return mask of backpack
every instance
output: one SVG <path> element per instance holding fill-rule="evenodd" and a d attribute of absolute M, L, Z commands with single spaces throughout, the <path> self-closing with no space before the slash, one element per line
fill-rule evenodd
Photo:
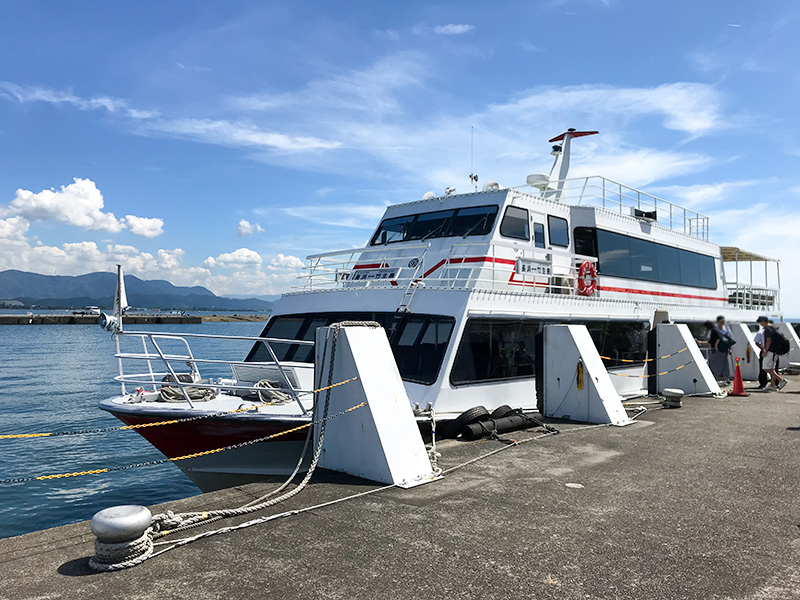
<path fill-rule="evenodd" d="M 777 355 L 786 355 L 790 350 L 790 342 L 783 334 L 772 328 L 772 341 L 769 350 Z"/>
<path fill-rule="evenodd" d="M 721 332 L 720 330 L 717 330 L 719 335 L 718 351 L 722 353 L 726 352 L 736 344 L 736 341 L 730 334 Z"/>

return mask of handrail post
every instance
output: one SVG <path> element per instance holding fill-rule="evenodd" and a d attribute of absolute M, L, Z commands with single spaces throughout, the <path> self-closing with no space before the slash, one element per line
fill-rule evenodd
<path fill-rule="evenodd" d="M 121 354 L 119 336 L 119 332 L 114 332 L 115 346 L 117 355 Z M 123 365 L 122 358 L 118 356 L 118 367 L 119 373 L 121 378 L 124 378 L 124 370 Z M 121 383 L 121 389 L 122 395 L 127 394 L 125 385 L 124 380 Z"/>
<path fill-rule="evenodd" d="M 269 342 L 265 341 L 262 342 L 267 349 L 271 357 L 279 371 L 286 387 L 300 408 L 303 414 L 306 416 L 307 412 L 305 408 L 302 404 L 296 392 L 273 350 Z"/>
<path fill-rule="evenodd" d="M 190 408 L 195 408 L 183 384 L 175 372 L 170 362 L 165 356 L 157 342 L 155 340 L 153 335 L 149 333 L 148 337 L 172 376 L 175 382 L 179 387 Z"/>

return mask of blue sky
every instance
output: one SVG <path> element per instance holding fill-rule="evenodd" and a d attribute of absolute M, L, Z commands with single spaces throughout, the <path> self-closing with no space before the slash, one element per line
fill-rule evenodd
<path fill-rule="evenodd" d="M 66 275 L 108 269 L 121 260 L 130 274 L 208 287 L 216 293 L 269 294 L 287 291 L 307 253 L 363 245 L 387 203 L 419 199 L 426 190 L 469 189 L 471 127 L 475 135 L 474 168 L 482 179 L 520 186 L 528 173 L 549 171 L 548 139 L 569 127 L 600 130 L 601 135 L 579 140 L 573 147 L 573 175 L 602 174 L 710 214 L 712 239 L 783 259 L 784 311 L 800 313 L 800 285 L 791 280 L 793 258 L 800 253 L 799 169 L 800 7 L 796 2 L 589 0 L 547 0 L 503 3 L 465 2 L 346 3 L 174 2 L 101 3 L 5 2 L 0 5 L 0 267 Z"/>

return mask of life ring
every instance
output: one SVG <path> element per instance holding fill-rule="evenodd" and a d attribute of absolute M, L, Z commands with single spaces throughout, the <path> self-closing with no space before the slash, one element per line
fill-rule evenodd
<path fill-rule="evenodd" d="M 578 274 L 578 293 L 582 295 L 589 296 L 595 292 L 597 288 L 597 269 L 595 263 L 588 260 L 586 260 L 580 266 Z"/>

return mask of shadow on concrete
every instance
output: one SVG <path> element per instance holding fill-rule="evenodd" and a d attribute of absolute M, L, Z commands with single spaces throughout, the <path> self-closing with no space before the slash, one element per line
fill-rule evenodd
<path fill-rule="evenodd" d="M 63 564 L 56 571 L 61 575 L 77 577 L 76 576 L 96 575 L 98 573 L 90 568 L 88 564 L 90 557 L 84 557 L 82 558 L 74 559 Z"/>

